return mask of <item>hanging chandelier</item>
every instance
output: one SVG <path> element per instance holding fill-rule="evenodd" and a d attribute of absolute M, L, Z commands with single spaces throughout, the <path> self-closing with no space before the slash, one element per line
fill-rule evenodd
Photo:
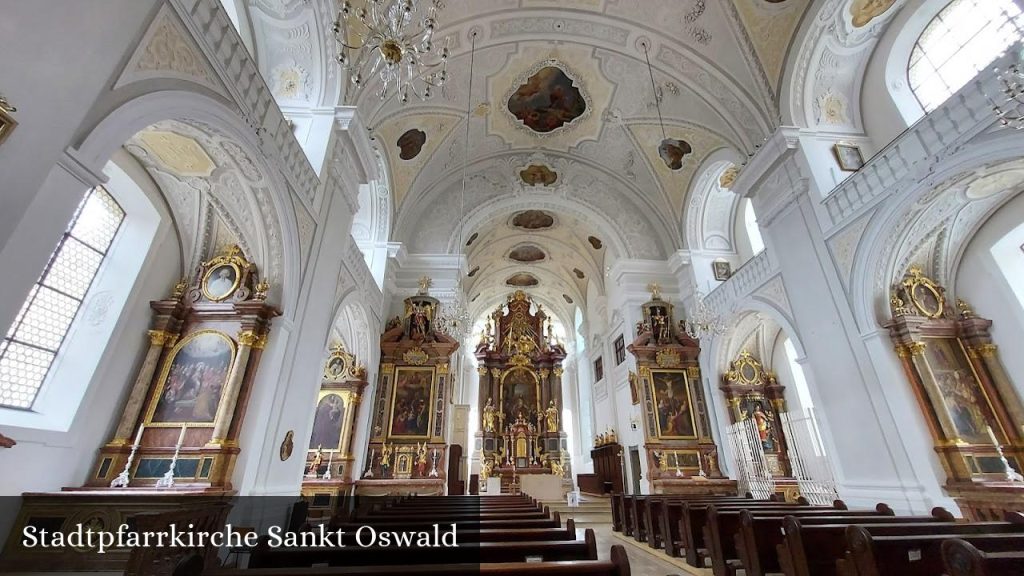
<path fill-rule="evenodd" d="M 1024 128 L 1024 82 L 1024 76 L 1018 64 L 1014 63 L 1004 70 L 995 67 L 994 71 L 1001 85 L 1002 102 L 996 102 L 991 100 L 993 111 L 1002 126 L 1013 128 L 1017 130 Z"/>
<path fill-rule="evenodd" d="M 693 312 L 688 319 L 684 321 L 684 327 L 687 334 L 694 339 L 711 338 L 724 334 L 727 329 L 726 325 L 719 315 L 718 315 L 707 305 L 705 295 L 698 291 L 694 295 L 694 301 Z"/>
<path fill-rule="evenodd" d="M 430 99 L 433 88 L 440 88 L 447 79 L 447 61 L 450 53 L 448 42 L 434 53 L 433 37 L 437 24 L 437 13 L 441 8 L 441 0 L 366 0 L 366 7 L 354 8 L 349 0 L 344 0 L 332 29 L 339 48 L 337 61 L 350 75 L 350 81 L 357 87 L 362 87 L 374 74 L 379 74 L 381 86 L 378 95 L 382 101 L 393 93 L 397 93 L 400 101 L 406 104 L 411 94 L 422 100 Z"/>
<path fill-rule="evenodd" d="M 473 86 L 473 74 L 475 63 L 475 48 L 476 34 L 474 31 L 471 35 L 471 48 L 466 110 L 465 139 L 464 159 L 462 168 L 459 229 L 459 238 L 456 255 L 459 266 L 453 300 L 447 305 L 442 308 L 442 323 L 448 335 L 461 341 L 469 337 L 472 329 L 470 311 L 465 299 L 463 287 L 463 276 L 461 267 L 465 215 L 465 202 L 470 145 L 471 98 Z"/>

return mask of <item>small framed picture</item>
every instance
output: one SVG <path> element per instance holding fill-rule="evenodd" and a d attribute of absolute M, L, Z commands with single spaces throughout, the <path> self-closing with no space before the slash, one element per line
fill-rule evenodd
<path fill-rule="evenodd" d="M 10 109 L 5 107 L 0 99 L 0 145 L 7 138 L 17 125 L 17 122 L 11 114 Z"/>
<path fill-rule="evenodd" d="M 731 275 L 731 264 L 727 261 L 721 260 L 717 260 L 712 262 L 714 277 L 716 281 L 726 281 Z"/>
<path fill-rule="evenodd" d="M 841 169 L 845 171 L 858 171 L 864 164 L 864 159 L 860 147 L 853 144 L 845 143 L 836 143 L 833 148 L 836 158 Z"/>

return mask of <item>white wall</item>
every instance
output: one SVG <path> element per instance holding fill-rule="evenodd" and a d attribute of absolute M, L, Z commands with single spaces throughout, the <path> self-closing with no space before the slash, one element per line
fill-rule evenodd
<path fill-rule="evenodd" d="M 1018 294 L 1024 285 L 1024 227 L 1024 194 L 1019 194 L 994 213 L 975 234 L 964 251 L 952 290 L 955 297 L 965 299 L 979 316 L 993 320 L 991 335 L 1000 350 L 999 356 L 1020 395 L 1024 397 L 1024 356 L 1016 352 L 1024 338 L 1024 308 Z"/>

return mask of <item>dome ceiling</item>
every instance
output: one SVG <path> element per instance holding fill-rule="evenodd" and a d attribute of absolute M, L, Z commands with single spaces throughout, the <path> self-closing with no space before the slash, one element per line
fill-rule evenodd
<path fill-rule="evenodd" d="M 685 245 L 681 224 L 689 190 L 705 162 L 725 151 L 741 157 L 775 127 L 779 116 L 776 93 L 786 52 L 810 0 L 445 0 L 435 42 L 450 41 L 449 80 L 428 102 L 379 101 L 372 83 L 355 93 L 323 56 L 334 50 L 329 28 L 335 7 L 330 0 L 236 0 L 245 3 L 254 23 L 257 59 L 281 103 L 293 106 L 302 100 L 314 108 L 334 102 L 356 105 L 386 163 L 395 209 L 391 240 L 404 243 L 409 253 L 449 254 L 459 250 L 459 214 L 465 206 L 464 233 L 475 240 L 466 248 L 470 269 L 479 267 L 467 295 L 489 305 L 507 293 L 506 279 L 529 268 L 547 305 L 585 304 L 588 281 L 602 282 L 607 258 L 665 259 Z M 534 262 L 516 262 L 509 254 L 523 243 L 535 244 L 547 257 Z M 663 133 L 645 60 L 647 46 L 664 123 Z M 467 94 L 471 39 L 475 36 L 473 94 Z M 466 108 L 470 108 L 469 155 L 466 159 Z M 465 167 L 468 183 L 463 200 L 462 175 Z"/>

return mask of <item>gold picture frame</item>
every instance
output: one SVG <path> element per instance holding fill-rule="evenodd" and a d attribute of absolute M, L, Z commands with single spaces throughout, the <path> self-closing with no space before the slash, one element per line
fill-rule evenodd
<path fill-rule="evenodd" d="M 219 302 L 228 299 L 239 287 L 241 280 L 241 271 L 239 266 L 232 262 L 222 262 L 210 266 L 202 278 L 201 287 L 203 295 L 209 300 Z M 210 282 L 220 277 L 214 278 L 214 273 L 223 270 L 232 270 L 233 278 L 230 288 L 225 291 L 218 290 L 219 294 L 213 293 L 210 289 Z"/>
<path fill-rule="evenodd" d="M 325 452 L 340 452 L 345 441 L 346 431 L 345 427 L 346 415 L 351 408 L 350 403 L 350 395 L 346 390 L 322 389 L 318 392 L 316 409 L 314 411 L 310 442 L 307 451 L 316 452 L 318 448 Z M 331 397 L 337 398 L 341 409 L 337 423 L 337 444 L 327 442 L 328 439 L 324 433 L 328 430 L 319 428 L 322 417 L 328 416 L 331 409 L 338 406 L 324 405 L 324 401 Z M 335 435 L 332 429 L 329 434 Z"/>
<path fill-rule="evenodd" d="M 940 318 L 945 310 L 945 296 L 934 281 L 923 274 L 919 267 L 915 266 L 910 268 L 908 277 L 902 281 L 902 285 L 913 306 L 924 316 L 933 319 Z"/>
<path fill-rule="evenodd" d="M 846 171 L 855 172 L 864 166 L 865 162 L 861 148 L 855 144 L 839 142 L 833 145 L 833 152 L 841 170 Z"/>
<path fill-rule="evenodd" d="M 222 331 L 209 329 L 194 331 L 187 335 L 176 344 L 167 355 L 162 366 L 157 385 L 148 407 L 145 418 L 146 428 L 157 428 L 161 427 L 176 428 L 186 426 L 190 428 L 203 427 L 214 427 L 215 423 L 216 409 L 224 399 L 223 395 L 226 388 L 228 375 L 230 374 L 236 360 L 236 345 L 233 339 Z M 168 380 L 175 365 L 179 354 L 186 346 L 200 338 L 212 335 L 218 337 L 226 343 L 231 356 L 224 370 L 225 376 L 212 417 L 208 420 L 192 420 L 188 421 L 168 420 L 154 421 L 157 411 L 161 404 Z"/>
<path fill-rule="evenodd" d="M 694 411 L 689 379 L 685 370 L 673 369 L 651 369 L 650 385 L 654 404 L 654 412 L 657 436 L 662 439 L 685 440 L 697 440 L 697 422 Z M 680 409 L 683 404 L 675 405 L 674 400 L 680 384 L 685 393 L 686 419 L 681 421 L 669 422 L 668 420 L 682 415 Z M 659 384 L 668 383 L 672 393 L 668 395 L 665 391 L 659 390 Z M 685 428 L 688 423 L 688 430 L 679 430 L 680 424 Z M 674 428 L 681 433 L 671 433 Z"/>
<path fill-rule="evenodd" d="M 391 408 L 388 420 L 387 438 L 415 439 L 426 440 L 432 437 L 434 414 L 433 405 L 437 385 L 435 368 L 431 366 L 402 366 L 396 368 L 392 387 Z M 406 432 L 407 424 L 400 420 L 401 427 L 396 434 L 396 414 L 400 409 L 398 404 L 400 391 L 403 385 L 403 378 L 404 374 L 417 375 L 429 378 L 425 400 L 425 404 L 427 420 L 426 425 L 422 432 L 410 434 Z"/>
<path fill-rule="evenodd" d="M 18 124 L 18 123 L 7 108 L 0 104 L 0 144 L 2 144 L 10 135 Z"/>

